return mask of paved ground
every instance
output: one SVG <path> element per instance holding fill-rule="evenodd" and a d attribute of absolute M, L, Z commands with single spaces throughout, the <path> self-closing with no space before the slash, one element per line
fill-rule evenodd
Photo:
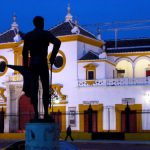
<path fill-rule="evenodd" d="M 76 141 L 72 141 L 74 142 L 67 141 L 74 145 L 76 145 L 79 149 L 80 150 L 150 150 L 150 141 L 114 141 L 108 140 L 110 141 L 105 140 L 91 141 L 82 141 L 78 140 Z M 17 140 L 0 140 L 0 150 L 8 145 L 9 145 L 15 142 Z"/>
<path fill-rule="evenodd" d="M 78 141 L 74 142 L 74 146 L 75 144 L 78 148 L 79 147 L 80 150 L 150 150 L 150 142 L 134 142 L 118 141 L 93 141 L 89 142 L 91 141 L 83 142 L 85 141 L 79 142 L 81 141 Z"/>

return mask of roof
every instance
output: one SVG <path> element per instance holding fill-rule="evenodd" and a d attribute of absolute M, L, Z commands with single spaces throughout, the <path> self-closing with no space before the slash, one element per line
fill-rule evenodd
<path fill-rule="evenodd" d="M 21 37 L 22 39 L 24 35 L 20 30 L 19 32 L 16 30 L 18 29 L 11 29 L 1 34 L 0 35 L 0 43 L 4 43 L 15 42 L 14 40 L 14 36 L 15 37 L 18 32 L 19 34 Z"/>
<path fill-rule="evenodd" d="M 76 33 L 72 33 L 71 30 L 72 30 L 75 25 L 76 27 L 76 24 L 70 21 L 66 21 L 68 22 L 64 22 L 48 30 L 49 31 L 56 36 L 61 36 L 72 35 L 76 35 Z M 96 37 L 91 33 L 87 31 L 80 26 L 77 25 L 77 26 L 80 31 L 80 33 L 78 34 L 86 36 L 90 38 L 96 39 Z"/>
<path fill-rule="evenodd" d="M 98 54 L 95 53 L 91 51 L 90 51 L 88 52 L 84 55 L 84 56 L 79 59 L 80 60 L 92 60 L 99 59 L 99 58 Z"/>
<path fill-rule="evenodd" d="M 141 38 L 137 39 L 130 39 L 118 40 L 117 43 L 117 47 L 130 47 L 133 46 L 131 47 L 138 46 L 143 46 L 150 45 L 150 38 Z M 115 46 L 115 40 L 108 40 L 110 41 L 106 41 L 106 47 L 109 48 L 114 48 Z"/>
<path fill-rule="evenodd" d="M 140 39 L 132 39 L 118 40 L 116 44 L 116 48 L 115 45 L 115 40 L 106 41 L 106 53 L 117 53 L 132 52 L 141 52 L 150 51 L 150 38 L 144 38 Z"/>
<path fill-rule="evenodd" d="M 0 37 L 0 43 L 3 43 L 14 42 L 14 38 L 16 34 L 15 34 L 17 31 L 11 29 L 7 31 L 6 32 L 1 34 Z"/>

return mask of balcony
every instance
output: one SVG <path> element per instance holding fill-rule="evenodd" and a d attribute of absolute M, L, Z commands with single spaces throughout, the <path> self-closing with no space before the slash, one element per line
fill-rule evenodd
<path fill-rule="evenodd" d="M 90 80 L 78 80 L 78 86 L 81 87 L 88 87 L 93 86 L 91 87 L 104 86 L 126 86 L 141 85 L 150 85 L 150 77 L 145 77 L 141 78 L 122 78 L 108 79 L 94 80 L 93 84 L 88 84 L 88 81 L 92 81 Z"/>

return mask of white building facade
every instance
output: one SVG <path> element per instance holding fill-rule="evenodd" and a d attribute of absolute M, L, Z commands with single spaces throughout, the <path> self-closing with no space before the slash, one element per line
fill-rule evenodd
<path fill-rule="evenodd" d="M 150 105 L 150 46 L 150 39 L 118 40 L 118 47 L 115 47 L 115 41 L 103 41 L 84 29 L 72 21 L 72 17 L 70 13 L 70 9 L 69 7 L 65 22 L 49 30 L 51 32 L 61 40 L 61 46 L 54 65 L 53 68 L 52 85 L 54 92 L 55 90 L 56 98 L 52 102 L 52 108 L 49 108 L 49 112 L 60 113 L 59 117 L 54 118 L 60 123 L 61 130 L 65 131 L 68 124 L 72 125 L 72 130 L 83 132 L 88 132 L 89 128 L 89 117 L 87 112 L 90 107 L 92 108 L 92 132 L 103 132 L 107 131 L 120 132 L 125 132 L 125 117 L 124 113 L 128 102 L 131 111 L 130 124 L 130 131 L 135 132 L 150 131 L 150 117 L 149 113 Z M 27 106 L 30 104 L 21 104 L 20 100 L 23 96 L 22 87 L 23 83 L 22 76 L 18 73 L 10 69 L 6 68 L 4 72 L 0 72 L 0 109 L 4 109 L 6 115 L 4 121 L 5 126 L 4 128 L 4 132 L 15 132 L 18 130 L 23 129 L 23 125 L 26 121 L 20 121 L 19 117 L 10 117 L 10 114 L 19 115 L 22 109 L 22 105 Z M 17 42 L 15 37 L 18 36 L 18 26 L 16 22 L 16 18 L 14 18 L 14 22 L 10 30 L 0 34 L 0 61 L 4 61 L 8 64 L 22 65 L 22 54 L 23 40 Z M 42 89 L 40 86 L 39 95 L 39 111 L 43 114 L 43 108 L 41 100 L 42 94 Z M 51 43 L 48 50 L 49 56 L 50 58 L 52 47 Z M 141 113 L 145 111 L 147 113 Z"/>

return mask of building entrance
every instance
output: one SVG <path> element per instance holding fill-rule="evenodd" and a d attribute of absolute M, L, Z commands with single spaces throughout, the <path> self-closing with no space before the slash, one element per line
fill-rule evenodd
<path fill-rule="evenodd" d="M 97 111 L 93 111 L 92 109 L 91 116 L 90 118 L 90 115 L 88 111 L 84 111 L 84 131 L 86 132 L 90 132 L 89 129 L 90 131 L 89 127 L 90 129 L 90 125 L 92 130 L 91 132 L 97 132 Z"/>
<path fill-rule="evenodd" d="M 134 110 L 130 110 L 129 117 L 129 132 L 137 132 L 137 120 L 136 111 Z M 121 132 L 126 132 L 126 126 L 127 124 L 126 115 L 125 111 L 122 111 L 121 114 Z"/>

